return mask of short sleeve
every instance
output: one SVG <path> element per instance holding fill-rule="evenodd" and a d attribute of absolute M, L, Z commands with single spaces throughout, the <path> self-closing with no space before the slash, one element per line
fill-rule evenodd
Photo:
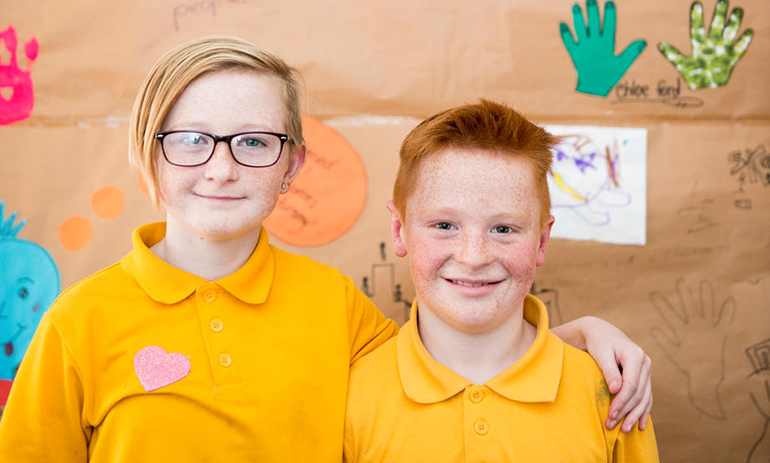
<path fill-rule="evenodd" d="M 46 312 L 40 323 L 14 380 L 7 405 L 0 422 L 0 461 L 27 461 L 86 462 L 88 457 L 88 443 L 92 428 L 84 426 L 83 410 L 84 400 L 83 384 L 78 369 L 61 336 L 51 319 L 50 314 Z"/>
<path fill-rule="evenodd" d="M 346 286 L 348 315 L 348 327 L 351 364 L 363 356 L 372 351 L 397 334 L 398 326 L 394 321 L 387 318 L 382 313 L 371 301 L 367 296 L 357 289 L 349 277 L 344 277 Z"/>
<path fill-rule="evenodd" d="M 659 456 L 652 422 L 650 418 L 648 419 L 645 431 L 641 431 L 635 426 L 631 432 L 627 434 L 619 431 L 615 444 L 613 454 L 613 463 L 619 463 L 652 462 L 659 463 Z"/>

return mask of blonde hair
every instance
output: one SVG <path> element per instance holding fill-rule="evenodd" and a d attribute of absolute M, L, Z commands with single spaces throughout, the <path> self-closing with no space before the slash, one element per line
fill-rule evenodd
<path fill-rule="evenodd" d="M 460 106 L 439 113 L 425 120 L 409 133 L 403 142 L 400 151 L 400 163 L 393 191 L 393 200 L 396 207 L 406 218 L 406 201 L 413 190 L 418 177 L 421 160 L 448 148 L 478 148 L 524 158 L 533 166 L 537 188 L 537 195 L 541 208 L 540 221 L 542 226 L 549 220 L 551 206 L 547 175 L 552 163 L 553 155 L 551 151 L 558 139 L 544 129 L 534 124 L 510 107 L 483 99 L 479 103 Z"/>
<path fill-rule="evenodd" d="M 129 160 L 132 166 L 138 168 L 147 184 L 151 200 L 158 209 L 160 194 L 154 155 L 156 147 L 155 134 L 160 131 L 164 120 L 178 98 L 191 82 L 205 73 L 231 69 L 249 69 L 278 77 L 283 83 L 286 112 L 286 127 L 289 149 L 303 144 L 300 104 L 301 96 L 299 72 L 285 63 L 282 59 L 259 46 L 239 38 L 226 36 L 210 36 L 192 40 L 175 47 L 160 58 L 146 77 L 140 88 L 133 106 L 129 128 Z"/>

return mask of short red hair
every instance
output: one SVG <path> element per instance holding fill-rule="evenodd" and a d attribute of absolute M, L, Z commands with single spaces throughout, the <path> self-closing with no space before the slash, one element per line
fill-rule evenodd
<path fill-rule="evenodd" d="M 448 148 L 472 148 L 485 150 L 506 155 L 519 156 L 529 161 L 534 170 L 538 198 L 541 208 L 541 227 L 550 219 L 550 197 L 547 178 L 552 162 L 552 149 L 558 139 L 542 128 L 532 123 L 519 113 L 510 107 L 484 99 L 478 103 L 460 106 L 446 110 L 423 121 L 407 135 L 400 148 L 400 164 L 393 191 L 393 200 L 397 209 L 405 216 L 407 199 L 413 190 L 418 176 L 420 163 L 428 157 Z"/>

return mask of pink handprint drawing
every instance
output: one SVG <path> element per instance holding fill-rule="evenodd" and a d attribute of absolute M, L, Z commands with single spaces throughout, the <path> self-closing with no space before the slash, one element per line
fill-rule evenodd
<path fill-rule="evenodd" d="M 29 70 L 32 62 L 37 58 L 39 46 L 35 38 L 30 39 L 24 46 L 24 52 L 27 58 L 26 70 L 21 70 L 18 65 L 17 54 L 17 38 L 15 29 L 10 25 L 6 30 L 0 32 L 0 39 L 10 54 L 10 61 L 6 63 L 0 60 L 0 125 L 7 125 L 28 118 L 32 111 L 34 104 L 34 96 L 33 85 Z"/>

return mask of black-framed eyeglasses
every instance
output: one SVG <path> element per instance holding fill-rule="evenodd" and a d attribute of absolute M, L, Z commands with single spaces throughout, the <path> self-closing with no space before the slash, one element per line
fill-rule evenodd
<path fill-rule="evenodd" d="M 210 160 L 219 142 L 226 142 L 229 146 L 232 157 L 238 164 L 248 167 L 268 167 L 276 164 L 280 157 L 284 145 L 288 138 L 286 134 L 267 132 L 245 132 L 224 136 L 220 136 L 202 132 L 180 130 L 155 133 L 155 138 L 159 140 L 165 158 L 171 165 L 186 167 L 193 167 L 203 165 Z"/>

